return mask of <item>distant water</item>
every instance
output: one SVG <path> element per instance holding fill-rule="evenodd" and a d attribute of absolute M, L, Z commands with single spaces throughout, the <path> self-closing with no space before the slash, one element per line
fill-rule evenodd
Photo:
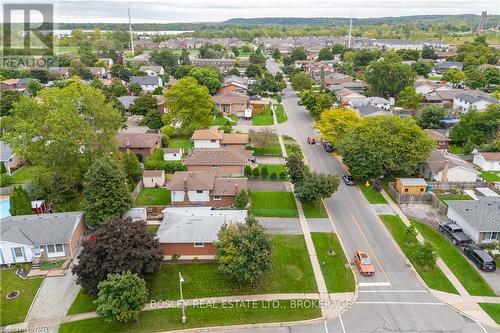
<path fill-rule="evenodd" d="M 133 31 L 134 34 L 143 35 L 176 35 L 188 32 L 193 32 L 191 31 Z M 54 29 L 54 34 L 61 36 L 67 36 L 71 35 L 72 30 L 66 29 L 56 29 L 55 31 Z M 94 30 L 82 30 L 85 32 L 91 32 Z M 101 32 L 111 32 L 108 30 L 101 30 Z"/>

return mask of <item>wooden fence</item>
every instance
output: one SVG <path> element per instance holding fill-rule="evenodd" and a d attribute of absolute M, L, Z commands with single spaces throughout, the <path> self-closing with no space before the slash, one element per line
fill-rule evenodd
<path fill-rule="evenodd" d="M 133 200 L 136 200 L 143 187 L 144 187 L 142 179 L 137 183 L 137 184 L 133 192 L 132 193 Z"/>
<path fill-rule="evenodd" d="M 421 195 L 414 195 L 400 194 L 395 188 L 395 183 L 391 181 L 388 185 L 388 189 L 393 198 L 395 198 L 399 203 L 404 204 L 408 204 L 423 203 L 430 204 L 435 194 L 431 192 L 428 192 Z"/>

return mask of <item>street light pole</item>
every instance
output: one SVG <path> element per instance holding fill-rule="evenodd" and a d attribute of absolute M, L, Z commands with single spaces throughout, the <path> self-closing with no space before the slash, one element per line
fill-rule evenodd
<path fill-rule="evenodd" d="M 184 280 L 180 272 L 179 273 L 179 280 L 180 292 L 180 296 L 182 304 L 182 316 L 181 321 L 184 325 L 186 323 L 187 319 L 185 312 L 185 303 L 183 297 L 183 293 L 182 284 L 184 281 Z"/>

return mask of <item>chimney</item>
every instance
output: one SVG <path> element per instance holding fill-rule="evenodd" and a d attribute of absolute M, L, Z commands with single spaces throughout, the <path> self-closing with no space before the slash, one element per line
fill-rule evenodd
<path fill-rule="evenodd" d="M 448 182 L 448 172 L 449 164 L 449 160 L 447 157 L 445 160 L 443 172 L 441 182 Z"/>
<path fill-rule="evenodd" d="M 187 178 L 184 178 L 184 189 L 187 190 L 188 188 L 188 183 Z"/>

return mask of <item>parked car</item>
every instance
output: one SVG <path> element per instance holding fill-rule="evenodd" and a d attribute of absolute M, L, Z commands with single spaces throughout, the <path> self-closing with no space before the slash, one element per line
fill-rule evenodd
<path fill-rule="evenodd" d="M 366 252 L 359 250 L 358 249 L 355 253 L 354 258 L 355 263 L 358 268 L 359 271 L 362 276 L 373 276 L 375 273 L 375 269 L 368 254 Z"/>
<path fill-rule="evenodd" d="M 350 175 L 345 174 L 341 176 L 343 177 L 342 178 L 345 184 L 349 186 L 354 186 L 355 184 L 354 178 Z"/>
<path fill-rule="evenodd" d="M 323 141 L 322 143 L 324 150 L 328 153 L 332 153 L 334 150 L 333 146 L 330 142 L 326 141 Z"/>
<path fill-rule="evenodd" d="M 464 251 L 465 255 L 478 267 L 478 269 L 482 270 L 486 272 L 494 272 L 496 269 L 496 264 L 493 258 L 486 252 L 478 248 L 473 247 L 469 246 L 465 246 Z"/>
<path fill-rule="evenodd" d="M 462 229 L 458 224 L 449 222 L 441 222 L 439 225 L 439 229 L 441 233 L 442 233 L 447 237 L 456 245 L 466 245 L 472 242 L 472 240 L 464 233 Z"/>

